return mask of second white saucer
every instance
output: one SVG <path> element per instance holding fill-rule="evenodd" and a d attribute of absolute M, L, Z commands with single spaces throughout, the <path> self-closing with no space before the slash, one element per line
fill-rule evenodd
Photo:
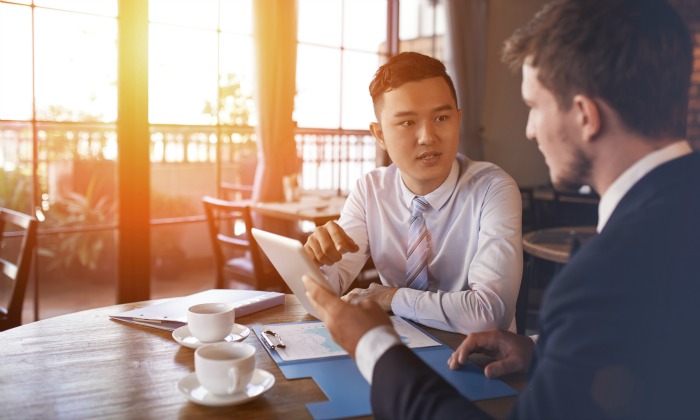
<path fill-rule="evenodd" d="M 251 381 L 247 386 L 245 390 L 235 394 L 229 395 L 216 395 L 209 392 L 203 387 L 200 384 L 196 377 L 196 373 L 192 373 L 179 380 L 176 386 L 179 392 L 188 399 L 195 403 L 210 406 L 221 406 L 241 404 L 250 401 L 254 399 L 268 390 L 274 385 L 275 381 L 274 375 L 262 369 L 255 368 Z"/>
<path fill-rule="evenodd" d="M 184 346 L 195 349 L 205 344 L 192 335 L 187 325 L 184 326 L 180 327 L 173 331 L 172 336 L 178 343 Z M 221 341 L 231 342 L 242 341 L 250 334 L 250 329 L 244 325 L 238 324 L 234 324 L 231 333 Z"/>

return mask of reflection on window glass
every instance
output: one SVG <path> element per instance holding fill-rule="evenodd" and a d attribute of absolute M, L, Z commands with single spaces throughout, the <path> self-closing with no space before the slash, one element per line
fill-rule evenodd
<path fill-rule="evenodd" d="M 0 4 L 0 56 L 5 58 L 3 62 L 7 63 L 6 59 L 12 57 L 11 61 L 12 65 L 0 65 L 0 119 L 13 120 L 28 120 L 32 118 L 32 57 L 31 34 L 31 8 L 24 6 Z"/>
<path fill-rule="evenodd" d="M 342 128 L 349 129 L 368 129 L 369 123 L 376 120 L 374 114 L 368 86 L 373 76 L 380 64 L 380 57 L 376 54 L 352 52 L 347 51 L 344 56 L 343 63 L 343 87 Z"/>
<path fill-rule="evenodd" d="M 337 47 L 341 46 L 342 16 L 342 0 L 299 0 L 298 7 L 298 42 Z"/>
<path fill-rule="evenodd" d="M 340 50 L 306 45 L 298 45 L 297 93 L 295 100 L 294 118 L 300 127 L 339 128 L 340 80 Z"/>
<path fill-rule="evenodd" d="M 343 46 L 347 49 L 353 49 L 370 52 L 379 52 L 382 45 L 386 43 L 387 27 L 387 2 L 379 0 L 346 0 L 344 4 L 343 27 Z"/>
<path fill-rule="evenodd" d="M 87 13 L 113 17 L 117 17 L 118 5 L 117 0 L 35 0 L 34 3 L 36 6 Z"/>
<path fill-rule="evenodd" d="M 217 32 L 154 24 L 150 24 L 149 36 L 149 119 L 151 123 L 208 124 L 216 124 L 216 117 L 208 111 L 211 104 L 215 104 L 217 99 Z"/>
<path fill-rule="evenodd" d="M 36 99 L 37 119 L 55 121 L 88 121 L 111 122 L 116 120 L 117 103 L 116 86 L 117 75 L 116 54 L 116 20 L 112 18 L 104 18 L 76 13 L 41 9 L 35 9 Z"/>
<path fill-rule="evenodd" d="M 218 0 L 149 0 L 149 20 L 152 22 L 164 23 L 215 30 L 218 26 Z"/>

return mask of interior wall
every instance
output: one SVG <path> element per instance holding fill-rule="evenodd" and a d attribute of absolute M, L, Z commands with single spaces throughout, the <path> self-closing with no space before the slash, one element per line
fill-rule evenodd
<path fill-rule="evenodd" d="M 547 0 L 489 0 L 486 78 L 483 118 L 483 134 L 484 160 L 497 164 L 509 173 L 522 188 L 548 184 L 548 170 L 535 142 L 528 141 L 525 136 L 525 129 L 527 118 L 527 109 L 521 98 L 520 91 L 521 75 L 512 73 L 501 61 L 500 56 L 504 41 L 519 27 L 528 22 L 537 11 L 545 4 Z"/>

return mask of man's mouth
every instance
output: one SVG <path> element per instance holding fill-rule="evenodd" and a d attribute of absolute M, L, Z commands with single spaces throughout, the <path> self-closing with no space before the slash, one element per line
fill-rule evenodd
<path fill-rule="evenodd" d="M 433 151 L 429 152 L 425 152 L 421 154 L 417 157 L 418 160 L 422 160 L 427 161 L 434 159 L 440 156 L 442 154 L 441 153 Z"/>

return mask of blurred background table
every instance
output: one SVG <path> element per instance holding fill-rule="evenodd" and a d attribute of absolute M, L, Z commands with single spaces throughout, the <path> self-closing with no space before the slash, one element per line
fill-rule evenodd
<path fill-rule="evenodd" d="M 201 406 L 187 401 L 176 389 L 177 381 L 194 371 L 194 350 L 178 345 L 168 331 L 110 320 L 109 315 L 164 301 L 160 300 L 113 306 L 73 313 L 28 324 L 0 333 L 0 357 L 3 367 L 0 383 L 0 417 L 15 418 L 235 418 L 257 419 L 284 418 L 290 419 L 310 418 L 305 404 L 327 399 L 312 379 L 287 380 L 252 332 L 244 341 L 257 347 L 256 365 L 274 374 L 276 382 L 270 390 L 252 402 L 236 406 L 222 407 Z M 287 295 L 285 304 L 239 318 L 236 322 L 251 327 L 257 324 L 308 321 L 312 320 L 293 295 Z M 514 396 L 483 401 L 476 403 L 494 417 L 505 418 L 515 401 Z M 431 329 L 426 330 L 454 349 L 464 336 Z M 523 374 L 507 380 L 511 385 L 520 390 L 525 386 Z"/>
<path fill-rule="evenodd" d="M 305 221 L 309 221 L 318 226 L 322 225 L 329 221 L 338 219 L 347 197 L 339 196 L 333 196 L 303 195 L 299 201 L 293 202 L 258 202 L 253 204 L 251 208 L 255 213 L 284 220 L 298 222 Z"/>
<path fill-rule="evenodd" d="M 552 278 L 567 264 L 573 253 L 596 233 L 596 226 L 568 226 L 542 229 L 529 232 L 523 235 L 522 243 L 525 258 L 524 263 L 521 290 L 516 309 L 516 315 L 517 329 L 520 334 L 537 334 L 537 319 L 542 297 Z"/>

